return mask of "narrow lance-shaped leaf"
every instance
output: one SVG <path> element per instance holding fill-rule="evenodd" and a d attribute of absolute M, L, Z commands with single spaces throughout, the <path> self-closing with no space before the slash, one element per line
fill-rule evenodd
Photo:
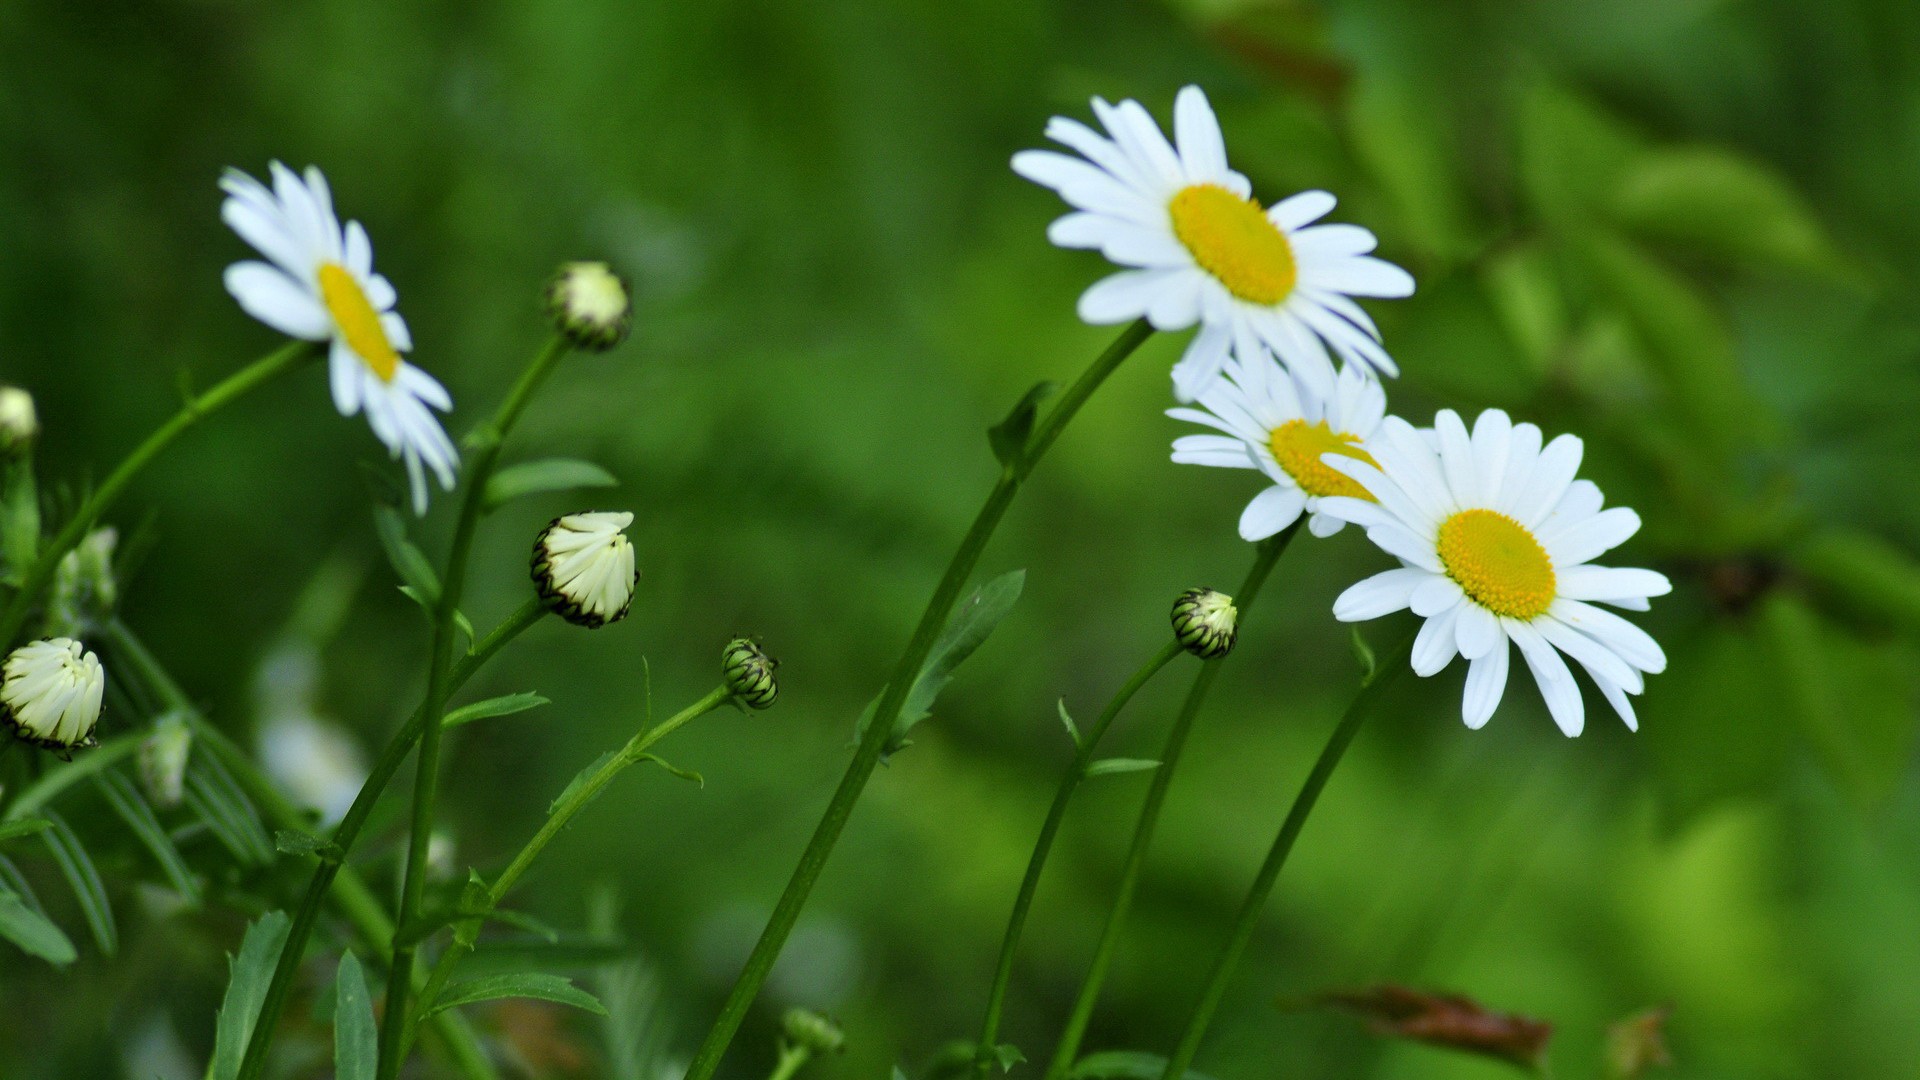
<path fill-rule="evenodd" d="M 186 796 L 189 806 L 204 819 L 217 838 L 240 861 L 250 864 L 264 864 L 271 861 L 275 849 L 251 803 L 223 768 L 209 756 L 195 757 L 189 767 Z"/>
<path fill-rule="evenodd" d="M 43 914 L 31 907 L 21 895 L 8 886 L 0 885 L 0 938 L 5 938 L 27 953 L 59 966 L 70 964 L 76 959 L 77 953 L 71 939 Z"/>
<path fill-rule="evenodd" d="M 427 1016 L 462 1005 L 506 998 L 527 998 L 547 1001 L 580 1009 L 605 1017 L 607 1013 L 603 1005 L 591 994 L 574 986 L 569 980 L 556 975 L 532 973 L 500 975 L 468 981 L 449 988 L 433 1006 Z"/>
<path fill-rule="evenodd" d="M 96 782 L 109 804 L 154 857 L 173 888 L 191 904 L 198 905 L 201 895 L 198 882 L 144 797 L 129 779 L 117 770 L 96 774 Z"/>
<path fill-rule="evenodd" d="M 907 745 L 905 736 L 912 728 L 930 716 L 933 703 L 951 680 L 954 670 L 980 646 L 1016 604 L 1024 586 L 1025 570 L 1014 570 L 986 582 L 958 607 L 933 647 L 909 691 L 888 741 L 886 753 L 890 755 Z M 877 699 L 864 711 L 856 729 L 856 738 L 864 734 L 878 705 Z"/>
<path fill-rule="evenodd" d="M 377 1032 L 372 1004 L 361 965 L 353 953 L 349 951 L 343 954 L 336 975 L 336 994 L 334 1014 L 335 1038 L 335 1080 L 375 1080 L 377 1065 Z"/>
<path fill-rule="evenodd" d="M 118 942 L 117 927 L 105 887 L 89 854 L 63 818 L 50 809 L 45 814 L 52 826 L 40 834 L 54 860 L 73 892 L 95 940 L 102 952 L 110 956 L 117 952 Z"/>
<path fill-rule="evenodd" d="M 1085 775 L 1090 778 L 1094 777 L 1152 770 L 1158 767 L 1161 763 L 1155 760 L 1120 758 L 1107 758 L 1094 761 L 1088 766 Z"/>
<path fill-rule="evenodd" d="M 548 704 L 550 700 L 539 694 L 528 692 L 495 697 L 463 706 L 447 713 L 442 725 L 450 728 L 483 719 L 512 715 Z"/>
<path fill-rule="evenodd" d="M 237 957 L 230 959 L 230 978 L 216 1022 L 215 1045 L 209 1080 L 234 1080 L 249 1042 L 277 960 L 288 933 L 290 921 L 286 913 L 277 911 L 266 914 L 249 926 Z"/>
<path fill-rule="evenodd" d="M 1044 380 L 1029 389 L 1000 423 L 988 429 L 990 445 L 997 459 L 1005 466 L 1016 466 L 1024 459 L 1028 442 L 1035 422 L 1039 405 L 1057 390 L 1057 383 Z"/>
<path fill-rule="evenodd" d="M 379 506 L 374 509 L 376 532 L 387 558 L 403 584 L 416 590 L 428 603 L 437 602 L 440 586 L 437 575 L 424 554 L 407 536 L 405 520 L 398 511 L 388 506 Z"/>
<path fill-rule="evenodd" d="M 488 512 L 514 499 L 550 492 L 618 486 L 619 480 L 599 465 L 583 460 L 564 458 L 550 458 L 520 463 L 500 469 L 490 478 L 485 489 L 483 505 Z"/>

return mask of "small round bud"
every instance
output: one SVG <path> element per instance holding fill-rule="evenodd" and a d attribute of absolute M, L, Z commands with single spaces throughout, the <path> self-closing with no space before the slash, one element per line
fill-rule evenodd
<path fill-rule="evenodd" d="M 1172 626 L 1177 639 L 1188 652 L 1203 659 L 1212 659 L 1225 656 L 1233 649 L 1237 636 L 1237 611 L 1230 596 L 1208 588 L 1193 588 L 1181 594 L 1172 609 Z"/>
<path fill-rule="evenodd" d="M 138 754 L 139 773 L 148 798 L 160 807 L 169 809 L 179 806 L 183 797 L 183 782 L 192 744 L 192 732 L 185 716 L 179 712 L 168 712 L 157 721 L 153 731 L 142 741 Z"/>
<path fill-rule="evenodd" d="M 95 745 L 93 733 L 100 714 L 105 678 L 99 659 L 78 642 L 67 638 L 54 638 L 29 643 L 14 650 L 0 667 L 0 719 L 22 740 L 64 754 L 73 749 Z"/>
<path fill-rule="evenodd" d="M 0 459 L 11 458 L 29 448 L 38 436 L 40 428 L 33 398 L 27 391 L 12 386 L 0 386 Z"/>
<path fill-rule="evenodd" d="M 775 702 L 778 690 L 774 672 L 779 663 L 764 652 L 755 641 L 747 638 L 738 638 L 728 643 L 723 652 L 722 661 L 723 675 L 729 689 L 740 702 L 756 710 L 764 710 Z"/>
<path fill-rule="evenodd" d="M 545 307 L 559 332 L 575 347 L 584 351 L 604 351 L 617 345 L 627 337 L 631 321 L 630 291 L 625 280 L 603 262 L 572 262 L 563 265 L 547 287 Z"/>
<path fill-rule="evenodd" d="M 785 1040 L 790 1046 L 807 1049 L 817 1053 L 834 1053 L 843 1049 L 845 1041 L 844 1032 L 832 1019 L 806 1009 L 797 1007 L 789 1010 L 783 1017 L 782 1028 Z"/>
<path fill-rule="evenodd" d="M 57 563 L 47 607 L 45 633 L 49 636 L 81 637 L 88 627 L 99 624 L 111 616 L 117 603 L 117 583 L 113 567 L 118 532 L 110 526 L 92 531 Z"/>
<path fill-rule="evenodd" d="M 623 532 L 633 521 L 631 512 L 581 512 L 554 519 L 539 536 L 532 551 L 531 574 L 539 594 L 553 612 L 575 624 L 595 629 L 627 616 L 638 577 L 633 546 Z"/>

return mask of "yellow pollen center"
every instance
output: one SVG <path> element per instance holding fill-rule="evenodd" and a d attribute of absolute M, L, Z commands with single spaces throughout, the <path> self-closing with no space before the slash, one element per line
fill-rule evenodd
<path fill-rule="evenodd" d="M 1499 615 L 1528 621 L 1545 613 L 1556 596 L 1556 579 L 1550 557 L 1534 535 L 1512 518 L 1493 510 L 1475 509 L 1454 513 L 1439 526 L 1437 552 L 1448 575 L 1479 605 Z"/>
<path fill-rule="evenodd" d="M 1314 496 L 1346 496 L 1371 501 L 1377 501 L 1361 484 L 1325 464 L 1323 456 L 1330 453 L 1350 457 L 1377 467 L 1377 462 L 1357 446 L 1360 438 L 1350 434 L 1334 432 L 1325 420 L 1310 423 L 1296 418 L 1272 430 L 1269 435 L 1269 447 L 1277 463 L 1307 494 Z"/>
<path fill-rule="evenodd" d="M 1169 206 L 1174 233 L 1202 268 L 1223 283 L 1234 296 L 1261 305 L 1277 305 L 1291 294 L 1297 281 L 1297 269 L 1291 244 L 1255 202 L 1240 197 L 1218 185 L 1203 184 L 1186 187 L 1174 195 Z"/>
<path fill-rule="evenodd" d="M 324 303 L 344 341 L 383 382 L 391 382 L 397 373 L 400 359 L 381 324 L 379 315 L 356 280 L 343 266 L 327 262 L 320 267 L 318 277 Z"/>

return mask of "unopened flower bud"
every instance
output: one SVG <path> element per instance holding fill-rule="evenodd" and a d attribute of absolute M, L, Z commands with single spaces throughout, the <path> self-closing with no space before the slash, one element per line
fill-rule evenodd
<path fill-rule="evenodd" d="M 184 774 L 191 751 L 192 733 L 185 716 L 177 712 L 169 712 L 156 722 L 153 732 L 141 743 L 138 758 L 139 773 L 147 795 L 157 806 L 171 809 L 182 802 Z"/>
<path fill-rule="evenodd" d="M 604 351 L 617 345 L 627 337 L 631 321 L 631 301 L 627 282 L 603 262 L 572 262 L 562 266 L 547 288 L 546 307 L 558 330 L 573 346 L 584 351 Z"/>
<path fill-rule="evenodd" d="M 830 1018 L 803 1008 L 796 1007 L 789 1010 L 783 1017 L 782 1028 L 785 1040 L 792 1047 L 802 1047 L 817 1053 L 831 1053 L 840 1051 L 844 1046 L 845 1039 L 843 1030 Z"/>
<path fill-rule="evenodd" d="M 1208 588 L 1193 588 L 1180 595 L 1172 609 L 1172 624 L 1177 640 L 1188 652 L 1203 659 L 1212 659 L 1225 656 L 1233 649 L 1237 638 L 1237 611 L 1230 596 Z"/>
<path fill-rule="evenodd" d="M 775 702 L 778 690 L 774 671 L 779 664 L 762 650 L 756 642 L 747 638 L 738 638 L 728 643 L 723 652 L 722 661 L 723 674 L 728 688 L 739 702 L 757 710 L 764 710 Z"/>
<path fill-rule="evenodd" d="M 0 459 L 12 458 L 32 445 L 37 438 L 40 428 L 32 396 L 25 390 L 9 386 L 0 386 Z"/>
<path fill-rule="evenodd" d="M 100 714 L 105 681 L 102 667 L 96 656 L 71 638 L 56 638 L 28 643 L 14 650 L 0 667 L 0 718 L 20 739 L 65 755 L 72 749 L 94 745 L 93 733 Z"/>
<path fill-rule="evenodd" d="M 631 512 L 583 512 L 554 519 L 539 536 L 533 549 L 531 572 L 539 595 L 556 614 L 577 625 L 595 629 L 627 616 L 638 577 L 633 546 L 623 532 L 633 521 Z"/>
<path fill-rule="evenodd" d="M 57 566 L 47 607 L 46 632 L 50 636 L 81 637 L 87 627 L 102 621 L 112 614 L 117 602 L 117 584 L 112 565 L 117 543 L 117 531 L 109 526 L 93 531 L 62 557 Z"/>

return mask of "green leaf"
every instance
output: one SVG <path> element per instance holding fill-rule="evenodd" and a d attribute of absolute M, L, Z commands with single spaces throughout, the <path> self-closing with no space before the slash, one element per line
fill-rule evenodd
<path fill-rule="evenodd" d="M 35 560 L 40 540 L 41 520 L 38 489 L 30 457 L 23 457 L 5 465 L 0 477 L 4 482 L 4 490 L 0 492 L 0 562 L 4 563 L 6 581 L 11 584 L 20 581 Z"/>
<path fill-rule="evenodd" d="M 1459 160 L 1458 137 L 1447 120 L 1447 110 L 1434 107 L 1432 88 L 1426 79 L 1393 73 L 1383 66 L 1356 80 L 1346 117 L 1352 140 L 1380 186 L 1392 200 L 1402 228 L 1394 229 L 1421 251 L 1444 258 L 1465 252 L 1471 243 L 1466 209 L 1469 203 L 1462 179 L 1472 174 Z"/>
<path fill-rule="evenodd" d="M 1800 573 L 1815 584 L 1822 599 L 1873 623 L 1892 627 L 1911 637 L 1920 638 L 1920 563 L 1892 544 L 1870 534 L 1829 528 L 1807 538 L 1789 553 Z"/>
<path fill-rule="evenodd" d="M 1066 707 L 1064 696 L 1057 701 L 1058 714 L 1063 725 L 1078 749 L 1083 745 L 1081 733 Z"/>
<path fill-rule="evenodd" d="M 995 457 L 1005 466 L 1014 467 L 1023 461 L 1040 404 L 1058 390 L 1057 382 L 1042 381 L 1030 388 L 1001 422 L 988 429 L 989 440 Z"/>
<path fill-rule="evenodd" d="M 619 480 L 599 465 L 587 461 L 565 458 L 549 458 L 521 463 L 498 470 L 488 481 L 483 498 L 483 508 L 489 512 L 514 499 L 550 492 L 618 486 Z"/>
<path fill-rule="evenodd" d="M 1522 94 L 1518 117 L 1518 167 L 1523 190 L 1544 216 L 1557 225 L 1578 226 L 1590 221 L 1615 195 L 1624 176 L 1643 151 L 1643 141 L 1616 118 L 1593 103 L 1547 80 L 1535 80 Z"/>
<path fill-rule="evenodd" d="M 1651 151 L 1627 171 L 1613 198 L 1614 219 L 1644 238 L 1730 262 L 1821 271 L 1835 271 L 1841 263 L 1809 206 L 1777 173 L 1750 159 L 1715 147 L 1689 146 Z"/>
<path fill-rule="evenodd" d="M 1089 778 L 1101 776 L 1146 771 L 1157 768 L 1161 763 L 1155 760 L 1120 758 L 1107 758 L 1094 761 L 1087 768 L 1085 776 Z"/>
<path fill-rule="evenodd" d="M 479 720 L 515 714 L 548 704 L 550 700 L 537 693 L 527 692 L 495 697 L 466 705 L 447 713 L 443 720 L 443 726 L 449 728 Z"/>
<path fill-rule="evenodd" d="M 1371 683 L 1377 672 L 1378 666 L 1376 653 L 1361 632 L 1360 627 L 1356 625 L 1350 628 L 1349 644 L 1361 671 L 1361 683 L 1363 687 Z"/>
<path fill-rule="evenodd" d="M 251 803 L 219 764 L 209 756 L 196 756 L 189 765 L 185 795 L 188 806 L 205 821 L 217 840 L 244 864 L 263 865 L 272 861 L 275 849 Z"/>
<path fill-rule="evenodd" d="M 353 953 L 349 950 L 343 954 L 337 970 L 334 1018 L 336 1080 L 375 1080 L 377 1064 L 377 1032 L 372 1004 L 361 965 Z"/>
<path fill-rule="evenodd" d="M 64 819 L 50 809 L 44 812 L 51 826 L 40 834 L 54 860 L 73 892 L 101 953 L 111 956 L 117 952 L 118 940 L 117 927 L 104 884 L 92 859 Z"/>
<path fill-rule="evenodd" d="M 391 565 L 402 583 L 416 591 L 416 599 L 426 598 L 422 605 L 430 607 L 437 602 L 440 592 L 438 577 L 423 552 L 408 538 L 405 520 L 394 507 L 382 505 L 374 508 L 376 533 Z"/>
<path fill-rule="evenodd" d="M 264 915 L 250 925 L 243 938 L 238 956 L 230 959 L 230 978 L 217 1019 L 214 1051 L 209 1080 L 234 1080 L 249 1042 L 275 966 L 288 934 L 290 920 L 285 912 L 275 911 Z"/>
<path fill-rule="evenodd" d="M 578 772 L 562 791 L 550 804 L 548 810 L 549 815 L 566 803 L 599 772 L 619 755 L 620 751 L 615 750 L 603 753 Z"/>
<path fill-rule="evenodd" d="M 472 980 L 450 987 L 425 1015 L 430 1016 L 453 1007 L 506 998 L 530 998 L 570 1006 L 602 1016 L 608 1015 L 603 1005 L 591 994 L 574 986 L 570 980 L 555 975 L 531 973 L 501 975 Z"/>
<path fill-rule="evenodd" d="M 931 715 L 931 707 L 952 678 L 953 671 L 978 648 L 1014 607 L 1024 587 L 1025 570 L 1014 570 L 986 582 L 955 610 L 914 680 L 890 735 L 886 752 L 889 756 L 908 745 L 904 735 Z M 857 725 L 856 740 L 865 733 L 879 704 L 877 698 L 863 713 Z"/>
<path fill-rule="evenodd" d="M 30 907 L 21 895 L 8 886 L 0 885 L 0 936 L 13 943 L 25 952 L 59 966 L 71 964 L 78 956 L 71 939 L 44 915 Z"/>
<path fill-rule="evenodd" d="M 1079 1060 L 1068 1074 L 1071 1080 L 1161 1080 L 1167 1065 L 1165 1056 L 1142 1051 L 1116 1050 L 1093 1053 Z M 1213 1080 L 1205 1074 L 1189 1069 L 1184 1075 L 1191 1080 Z"/>
<path fill-rule="evenodd" d="M 273 838 L 275 850 L 281 853 L 299 856 L 313 856 L 328 861 L 338 861 L 344 853 L 336 842 L 298 830 L 282 829 L 275 831 Z"/>
<path fill-rule="evenodd" d="M 191 904 L 197 906 L 201 900 L 200 886 L 181 854 L 161 825 L 150 805 L 131 781 L 119 771 L 107 771 L 95 775 L 96 782 L 109 804 L 155 858 L 172 887 Z"/>
<path fill-rule="evenodd" d="M 1015 1065 L 1025 1063 L 1027 1060 L 1023 1053 L 1014 1045 L 1010 1043 L 1000 1043 L 994 1049 L 993 1054 L 1003 1073 L 1009 1073 Z"/>
<path fill-rule="evenodd" d="M 657 765 L 674 776 L 694 783 L 704 789 L 704 780 L 701 774 L 688 770 L 684 770 L 676 767 L 658 756 L 648 753 L 642 753 L 635 760 L 640 761 L 647 761 Z"/>
<path fill-rule="evenodd" d="M 0 824 L 0 842 L 35 833 L 49 827 L 51 823 L 45 819 L 35 817 Z"/>

